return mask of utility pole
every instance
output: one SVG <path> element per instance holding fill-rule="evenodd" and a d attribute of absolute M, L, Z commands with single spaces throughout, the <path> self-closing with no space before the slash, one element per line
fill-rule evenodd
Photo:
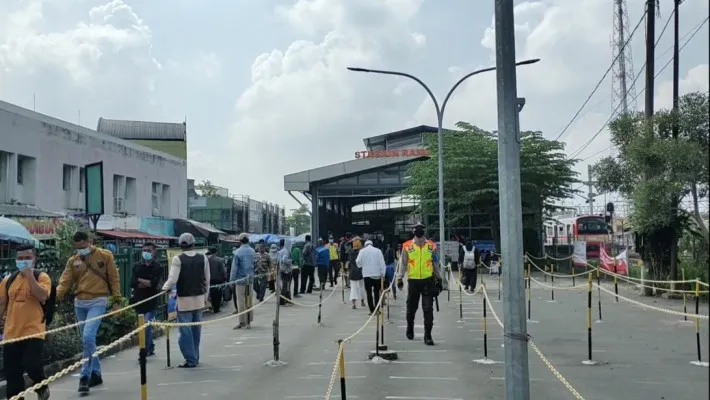
<path fill-rule="evenodd" d="M 655 58 L 655 28 L 656 0 L 647 0 L 646 13 L 646 56 L 645 91 L 645 117 L 649 120 L 653 117 L 654 111 L 654 92 Z"/>
<path fill-rule="evenodd" d="M 515 55 L 515 45 L 514 4 L 513 0 L 495 0 L 495 18 L 498 128 L 499 135 L 498 150 L 499 192 L 507 195 L 499 196 L 501 252 L 507 266 L 503 270 L 503 295 L 505 371 L 505 399 L 510 400 L 530 400 L 528 353 L 528 338 L 526 322 L 526 306 L 524 293 L 523 266 L 522 212 L 521 193 L 519 113 L 524 102 L 517 98 Z"/>
<path fill-rule="evenodd" d="M 583 183 L 588 187 L 588 192 L 587 196 L 586 201 L 589 205 L 589 215 L 594 215 L 594 198 L 598 195 L 594 191 L 594 187 L 595 183 L 592 178 L 592 166 L 588 164 L 588 181 Z"/>
<path fill-rule="evenodd" d="M 674 0 L 674 44 L 673 67 L 673 111 L 678 112 L 679 92 L 679 6 L 682 2 L 682 0 Z M 673 138 L 678 138 L 679 128 L 677 123 L 673 123 L 672 132 Z"/>

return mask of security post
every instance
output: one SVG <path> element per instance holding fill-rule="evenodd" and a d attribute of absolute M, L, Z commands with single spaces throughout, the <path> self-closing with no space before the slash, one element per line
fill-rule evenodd
<path fill-rule="evenodd" d="M 376 345 L 375 350 L 369 352 L 368 358 L 377 363 L 382 362 L 382 360 L 392 361 L 398 359 L 398 353 L 393 350 L 389 350 L 387 345 L 385 344 L 384 319 L 383 305 L 388 301 L 387 296 L 388 292 L 385 292 L 384 277 L 381 277 L 380 283 L 381 293 L 380 303 L 375 315 L 377 323 L 376 324 Z"/>
<path fill-rule="evenodd" d="M 525 265 L 526 265 L 525 268 L 524 287 L 526 290 L 528 287 L 528 276 L 530 269 L 530 259 L 528 259 Z"/>
<path fill-rule="evenodd" d="M 684 289 L 682 294 L 683 306 L 683 310 L 684 314 L 687 314 L 687 297 L 686 292 Z M 684 268 L 681 268 L 681 278 L 684 282 L 685 281 L 685 277 Z M 687 321 L 687 315 L 684 315 L 684 321 Z"/>
<path fill-rule="evenodd" d="M 587 327 L 588 349 L 588 355 L 587 360 L 583 361 L 583 365 L 593 365 L 597 363 L 592 360 L 592 290 L 593 286 L 592 273 L 589 273 L 588 276 L 587 314 Z"/>
<path fill-rule="evenodd" d="M 569 259 L 571 274 L 572 272 L 572 286 L 574 287 L 576 286 L 575 271 L 574 259 L 574 255 L 571 255 Z M 570 241 L 568 237 L 568 245 Z"/>
<path fill-rule="evenodd" d="M 575 269 L 574 264 L 573 262 L 571 267 L 572 279 L 572 286 L 575 287 L 576 287 Z"/>
<path fill-rule="evenodd" d="M 272 367 L 285 366 L 287 363 L 280 360 L 279 348 L 280 344 L 279 337 L 280 311 L 280 305 L 282 300 L 281 295 L 281 270 L 279 265 L 276 270 L 275 283 L 275 314 L 273 322 L 273 353 L 274 357 L 273 360 L 267 361 L 265 365 Z"/>
<path fill-rule="evenodd" d="M 487 305 L 486 296 L 484 295 L 482 300 L 483 310 L 482 309 L 483 315 L 483 329 L 484 359 L 488 359 L 488 352 L 487 329 Z M 485 283 L 482 283 L 482 289 L 485 293 L 486 288 L 485 287 Z"/>
<path fill-rule="evenodd" d="M 526 272 L 527 278 L 526 280 L 527 284 L 527 303 L 528 321 L 531 321 L 531 275 L 530 264 L 527 265 L 528 268 Z"/>
<path fill-rule="evenodd" d="M 697 361 L 698 365 L 702 365 L 701 348 L 699 321 L 698 314 L 699 316 L 699 310 L 700 288 L 700 281 L 696 277 L 695 286 L 695 311 L 696 317 L 694 318 L 694 322 L 696 333 L 697 355 L 698 360 Z"/>
<path fill-rule="evenodd" d="M 543 268 L 545 273 L 543 274 L 544 276 L 544 282 L 547 282 L 548 262 L 548 257 L 546 251 L 544 254 L 543 264 Z M 544 249 L 543 250 L 544 252 Z"/>
<path fill-rule="evenodd" d="M 458 267 L 458 274 L 459 300 L 459 310 L 460 318 L 459 322 L 463 322 L 463 316 L 462 293 L 463 289 L 462 278 L 462 267 L 460 264 Z"/>
<path fill-rule="evenodd" d="M 382 275 L 380 285 L 380 295 L 381 299 L 380 302 L 380 306 L 377 311 L 378 313 L 378 317 L 380 324 L 380 337 L 379 346 L 381 350 L 387 350 L 387 346 L 385 345 L 384 334 L 384 314 L 382 308 L 386 301 L 386 294 L 384 291 L 384 277 Z"/>
<path fill-rule="evenodd" d="M 596 277 L 598 293 L 598 305 L 599 321 L 602 321 L 602 315 L 601 296 L 600 279 L 600 275 L 599 266 L 596 271 Z"/>
<path fill-rule="evenodd" d="M 325 285 L 323 285 L 321 290 L 319 292 L 318 312 L 317 319 L 317 325 L 319 326 L 323 326 L 321 322 L 322 318 L 322 302 Z"/>
<path fill-rule="evenodd" d="M 615 302 L 618 303 L 619 302 L 618 291 L 617 265 L 617 261 L 615 257 L 614 259 L 614 286 L 615 298 Z"/>
<path fill-rule="evenodd" d="M 146 348 L 145 319 L 144 314 L 138 314 L 138 325 L 142 328 L 139 332 L 139 356 L 140 378 L 140 386 L 141 400 L 147 400 L 148 397 L 147 392 L 147 381 L 146 364 L 147 352 Z"/>
<path fill-rule="evenodd" d="M 343 341 L 341 338 L 338 342 L 339 350 L 339 369 L 340 379 L 341 399 L 346 400 L 346 390 L 345 371 L 345 367 L 344 348 Z"/>
<path fill-rule="evenodd" d="M 167 362 L 166 368 L 171 368 L 171 364 L 170 345 L 170 328 L 171 327 L 167 326 L 163 328 L 165 329 L 166 344 L 166 364 Z"/>
<path fill-rule="evenodd" d="M 248 280 L 246 285 L 245 286 L 245 291 L 246 289 L 245 298 L 246 308 L 251 310 L 252 305 L 251 284 Z M 251 324 L 253 317 L 252 311 L 248 311 L 246 316 L 247 322 L 247 324 Z"/>
<path fill-rule="evenodd" d="M 500 303 L 501 297 L 501 275 L 502 274 L 498 273 L 497 282 L 498 284 L 498 288 L 497 299 Z"/>
<path fill-rule="evenodd" d="M 347 282 L 345 280 L 345 264 L 346 263 L 342 262 L 340 263 L 341 269 L 340 267 L 341 275 L 340 273 L 341 283 L 341 296 L 343 304 L 346 304 L 345 297 L 345 289 L 346 285 L 343 283 Z"/>

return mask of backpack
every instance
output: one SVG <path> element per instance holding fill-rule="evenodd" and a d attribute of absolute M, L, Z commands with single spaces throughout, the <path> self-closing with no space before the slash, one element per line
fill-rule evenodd
<path fill-rule="evenodd" d="M 45 301 L 45 303 L 41 305 L 43 312 L 44 316 L 43 321 L 47 327 L 52 323 L 54 314 L 56 309 L 56 286 L 52 281 L 50 292 L 48 297 Z M 18 275 L 20 271 L 17 271 L 10 275 L 7 281 L 5 291 L 6 291 L 5 295 L 9 302 L 9 290 L 12 284 Z M 39 280 L 40 275 L 42 272 L 35 270 L 33 272 L 36 280 Z"/>
<path fill-rule="evenodd" d="M 473 251 L 465 251 L 465 253 L 463 263 L 463 268 L 466 269 L 474 269 L 477 267 L 476 262 L 475 255 L 475 251 L 471 250 Z"/>

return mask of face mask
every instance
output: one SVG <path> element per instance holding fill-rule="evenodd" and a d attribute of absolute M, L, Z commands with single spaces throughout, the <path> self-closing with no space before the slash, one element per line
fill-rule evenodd
<path fill-rule="evenodd" d="M 83 256 L 88 256 L 91 251 L 91 249 L 89 248 L 83 248 L 81 249 L 77 249 L 76 252 L 78 255 Z"/>
<path fill-rule="evenodd" d="M 415 229 L 414 232 L 415 237 L 420 238 L 424 236 L 424 230 L 419 229 Z"/>
<path fill-rule="evenodd" d="M 31 267 L 33 262 L 32 260 L 15 260 L 17 269 L 21 271 L 25 269 L 26 268 Z"/>
<path fill-rule="evenodd" d="M 148 261 L 152 260 L 153 258 L 153 254 L 150 252 L 142 252 L 142 256 L 143 260 Z"/>
<path fill-rule="evenodd" d="M 329 239 L 329 243 L 333 243 L 335 241 L 333 239 Z"/>

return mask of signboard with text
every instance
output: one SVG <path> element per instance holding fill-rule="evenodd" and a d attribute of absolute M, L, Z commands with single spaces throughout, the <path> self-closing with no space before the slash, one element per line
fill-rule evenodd
<path fill-rule="evenodd" d="M 355 159 L 376 158 L 384 158 L 407 157 L 427 157 L 431 155 L 430 150 L 426 148 L 411 148 L 409 149 L 378 150 L 366 151 L 359 151 L 355 152 Z"/>

